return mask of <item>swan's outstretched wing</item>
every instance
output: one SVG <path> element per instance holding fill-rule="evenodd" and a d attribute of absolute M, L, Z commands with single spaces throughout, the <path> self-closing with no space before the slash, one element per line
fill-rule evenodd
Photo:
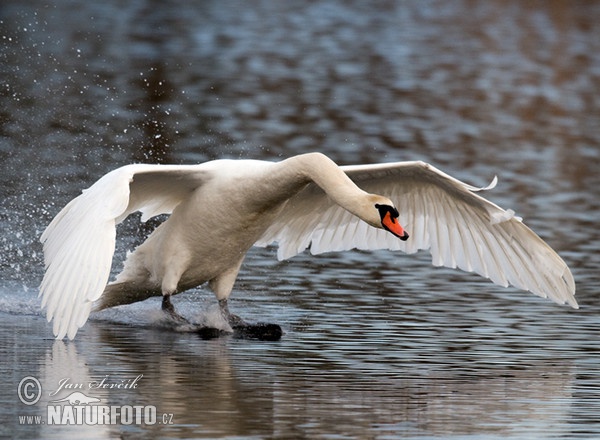
<path fill-rule="evenodd" d="M 278 258 L 284 259 L 294 256 L 309 247 L 313 254 L 352 249 L 390 249 L 413 253 L 422 249 L 431 251 L 433 265 L 462 269 L 468 272 L 475 272 L 502 286 L 511 285 L 562 304 L 567 303 L 575 308 L 579 307 L 574 297 L 575 285 L 571 272 L 563 260 L 510 210 L 506 211 L 474 193 L 480 190 L 464 183 L 423 162 L 401 162 L 386 164 L 341 167 L 362 190 L 388 197 L 395 203 L 400 214 L 399 221 L 410 235 L 408 241 L 401 241 L 385 231 L 371 227 L 331 201 L 320 188 L 312 184 L 288 201 L 276 223 L 270 227 L 255 245 L 264 246 L 278 241 Z M 495 186 L 496 178 L 488 188 Z"/>
<path fill-rule="evenodd" d="M 47 321 L 54 319 L 53 332 L 61 340 L 66 334 L 71 340 L 88 318 L 93 303 L 102 293 L 108 280 L 115 247 L 116 225 L 132 212 L 143 211 L 142 220 L 163 213 L 169 213 L 196 188 L 201 185 L 206 176 L 201 165 L 191 166 L 171 166 L 138 164 L 122 167 L 107 174 L 64 207 L 48 226 L 40 238 L 43 244 L 46 270 L 40 289 L 42 307 L 46 307 Z"/>

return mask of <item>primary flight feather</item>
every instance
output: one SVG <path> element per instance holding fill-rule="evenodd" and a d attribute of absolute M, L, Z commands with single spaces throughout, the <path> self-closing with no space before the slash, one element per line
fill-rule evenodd
<path fill-rule="evenodd" d="M 309 153 L 278 162 L 246 160 L 219 160 L 197 165 L 128 165 L 108 173 L 62 209 L 42 234 L 46 270 L 40 289 L 42 303 L 57 338 L 73 338 L 92 311 L 162 295 L 164 310 L 179 318 L 170 302 L 171 295 L 207 282 L 219 301 L 225 318 L 231 322 L 240 319 L 229 313 L 227 303 L 244 256 L 250 247 L 278 243 L 278 259 L 289 258 L 309 248 L 313 254 L 354 249 L 390 249 L 413 253 L 419 250 L 430 250 L 433 264 L 475 272 L 502 286 L 510 285 L 576 308 L 575 285 L 571 272 L 563 260 L 510 210 L 506 211 L 476 193 L 481 190 L 466 184 L 423 162 L 404 162 L 340 167 L 321 153 Z M 142 211 L 142 221 L 160 214 L 172 214 L 150 236 L 127 257 L 123 271 L 107 286 L 115 247 L 116 224 L 135 211 Z"/>

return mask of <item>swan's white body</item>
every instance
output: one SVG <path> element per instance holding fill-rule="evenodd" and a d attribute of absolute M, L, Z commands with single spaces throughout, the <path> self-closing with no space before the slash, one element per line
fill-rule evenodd
<path fill-rule="evenodd" d="M 54 319 L 54 335 L 73 338 L 93 310 L 141 300 L 154 295 L 170 295 L 208 282 L 219 300 L 229 298 L 243 258 L 251 246 L 266 246 L 277 241 L 279 259 L 289 258 L 310 247 L 312 254 L 353 249 L 390 249 L 413 253 L 421 249 L 430 249 L 433 264 L 473 271 L 503 286 L 511 285 L 577 308 L 574 280 L 565 262 L 517 217 L 474 193 L 478 190 L 422 162 L 409 162 L 339 167 L 324 155 L 312 153 L 277 162 L 242 160 L 220 160 L 197 165 L 129 165 L 110 172 L 72 201 L 59 213 L 43 233 L 46 271 L 40 290 L 48 320 Z M 142 220 L 164 213 L 172 213 L 126 260 L 123 271 L 107 286 L 115 246 L 116 224 L 135 211 L 142 211 Z M 400 222 L 410 234 L 410 239 L 402 241 L 382 228 L 381 221 L 372 205 L 390 199 L 398 210 Z"/>

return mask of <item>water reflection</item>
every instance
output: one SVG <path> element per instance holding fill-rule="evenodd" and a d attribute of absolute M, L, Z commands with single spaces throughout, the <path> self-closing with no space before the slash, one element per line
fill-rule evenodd
<path fill-rule="evenodd" d="M 94 381 L 90 369 L 83 358 L 79 355 L 74 344 L 66 344 L 62 341 L 55 341 L 46 351 L 44 362 L 41 363 L 38 377 L 43 387 L 42 397 L 36 406 L 39 410 L 39 415 L 43 416 L 46 423 L 42 425 L 39 434 L 39 438 L 91 438 L 108 439 L 115 435 L 115 429 L 106 424 L 96 425 L 98 424 L 88 425 L 84 423 L 75 426 L 71 425 L 51 424 L 48 418 L 48 406 L 60 405 L 64 407 L 69 403 L 54 401 L 68 397 L 72 392 L 81 391 L 87 396 L 101 399 L 101 403 L 106 404 L 110 402 L 109 393 L 101 389 L 88 390 L 87 386 L 83 389 L 71 389 L 64 387 L 65 383 L 72 384 L 83 384 L 88 385 Z M 61 417 L 55 420 L 59 421 L 66 420 Z"/>
<path fill-rule="evenodd" d="M 430 374 L 408 368 L 391 376 L 355 375 L 348 371 L 329 372 L 321 368 L 297 367 L 294 360 L 280 356 L 281 344 L 250 343 L 226 339 L 205 342 L 194 336 L 94 323 L 87 332 L 85 346 L 55 341 L 48 349 L 40 370 L 40 381 L 51 389 L 63 378 L 70 378 L 72 383 L 88 384 L 103 377 L 120 378 L 143 374 L 138 387 L 130 390 L 95 390 L 87 392 L 112 405 L 156 405 L 158 413 L 173 414 L 176 425 L 131 427 L 132 432 L 145 432 L 144 436 L 167 435 L 180 438 L 242 436 L 294 437 L 318 437 L 322 433 L 368 438 L 377 435 L 393 434 L 464 435 L 471 434 L 545 436 L 568 434 L 575 377 L 573 366 L 568 363 L 536 363 L 524 368 L 510 362 L 490 366 L 468 374 L 452 370 Z M 59 427 L 45 425 L 41 432 L 43 438 L 111 438 L 116 432 L 114 427 Z M 46 398 L 39 406 L 42 412 L 48 403 Z"/>

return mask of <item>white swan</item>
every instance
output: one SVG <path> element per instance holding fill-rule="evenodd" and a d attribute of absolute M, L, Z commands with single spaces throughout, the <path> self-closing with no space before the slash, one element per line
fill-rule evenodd
<path fill-rule="evenodd" d="M 432 263 L 475 272 L 502 286 L 511 285 L 577 308 L 573 276 L 563 260 L 510 210 L 504 210 L 473 192 L 479 191 L 423 162 L 408 162 L 340 167 L 321 153 L 310 153 L 275 162 L 247 160 L 219 160 L 197 165 L 128 165 L 108 173 L 61 210 L 42 235 L 46 270 L 39 292 L 49 321 L 54 320 L 53 331 L 57 338 L 73 338 L 93 310 L 137 301 L 163 294 L 163 309 L 176 316 L 169 296 L 209 281 L 227 319 L 236 320 L 227 310 L 227 303 L 244 256 L 251 246 L 265 246 L 278 241 L 278 259 L 290 258 L 309 247 L 313 254 L 352 249 L 390 249 L 413 253 L 421 249 L 430 249 Z M 135 211 L 142 211 L 142 222 L 160 213 L 172 213 L 125 261 L 124 268 L 115 281 L 107 285 L 115 246 L 116 224 Z M 401 224 L 411 233 L 409 238 Z"/>

